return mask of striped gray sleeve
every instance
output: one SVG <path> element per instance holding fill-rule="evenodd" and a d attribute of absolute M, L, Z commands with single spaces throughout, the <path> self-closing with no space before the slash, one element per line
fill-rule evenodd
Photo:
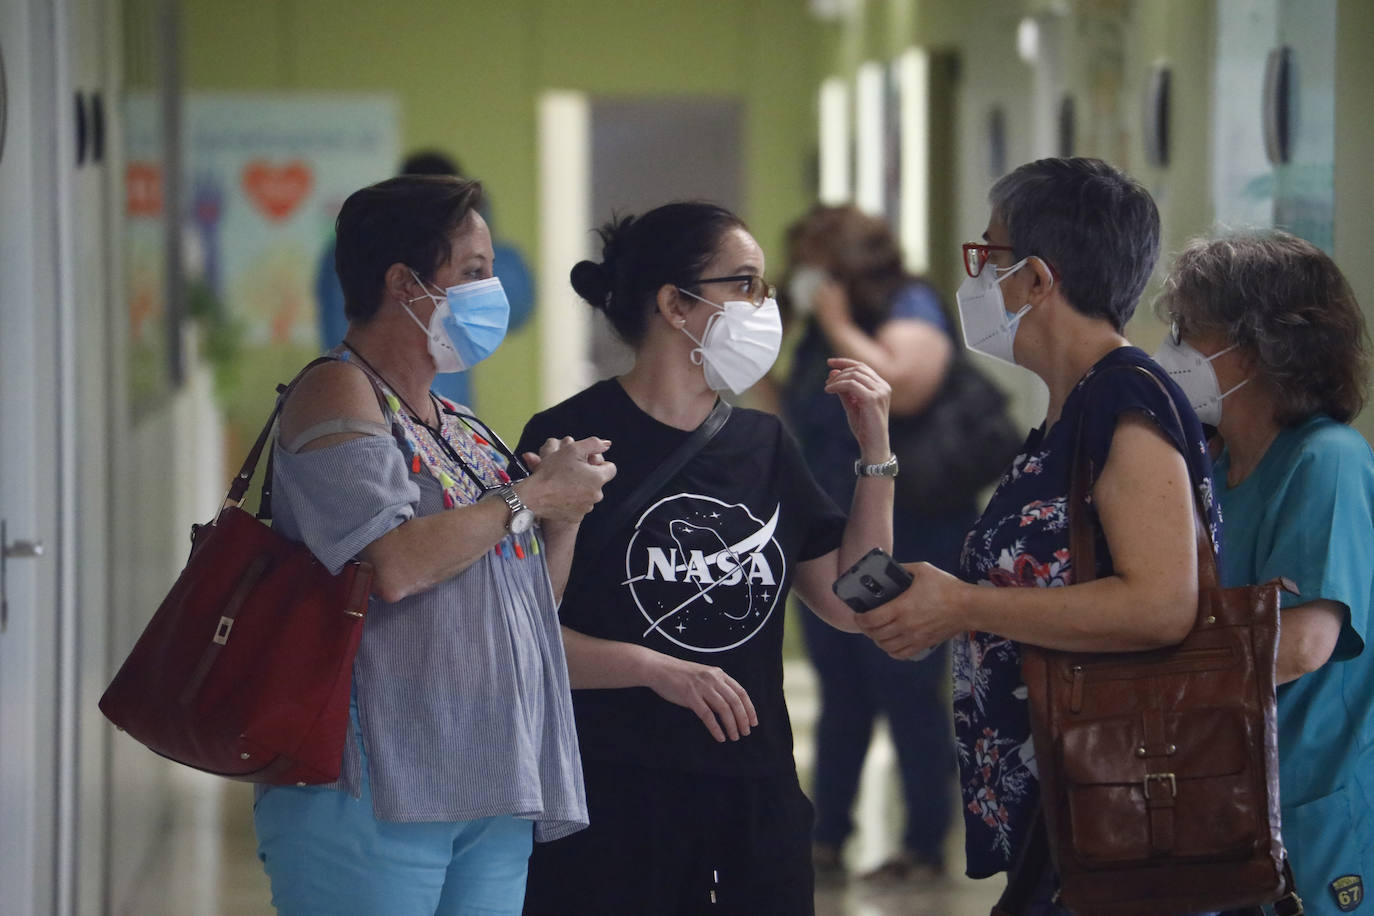
<path fill-rule="evenodd" d="M 293 454 L 277 446 L 274 458 L 274 485 L 276 498 L 289 501 L 290 514 L 300 534 L 300 539 L 333 574 L 367 545 L 414 516 L 420 496 L 419 488 L 410 478 L 402 455 L 392 437 L 372 436 L 349 440 L 324 448 Z"/>

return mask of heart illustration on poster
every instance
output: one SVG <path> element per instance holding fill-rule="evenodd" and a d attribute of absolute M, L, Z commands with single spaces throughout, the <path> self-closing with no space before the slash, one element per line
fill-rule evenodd
<path fill-rule="evenodd" d="M 283 164 L 275 164 L 265 159 L 254 159 L 246 164 L 242 173 L 242 183 L 245 193 L 258 209 L 270 220 L 277 222 L 284 221 L 296 210 L 309 194 L 313 184 L 313 175 L 309 166 L 301 160 L 292 160 Z"/>

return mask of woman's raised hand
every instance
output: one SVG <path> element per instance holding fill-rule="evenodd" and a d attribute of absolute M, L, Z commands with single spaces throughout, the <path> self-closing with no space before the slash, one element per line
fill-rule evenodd
<path fill-rule="evenodd" d="M 869 366 L 857 360 L 835 357 L 827 360 L 830 370 L 824 390 L 841 398 L 850 428 L 860 446 L 861 460 L 868 464 L 882 463 L 891 456 L 888 435 L 888 423 L 891 394 L 891 386 Z"/>
<path fill-rule="evenodd" d="M 576 441 L 566 436 L 561 439 L 547 438 L 538 454 L 526 453 L 523 458 L 532 471 L 530 479 L 519 486 L 521 498 L 540 520 L 576 524 L 602 499 L 602 487 L 616 475 L 616 465 L 604 459 L 604 452 L 611 446 L 611 441 L 592 436 Z"/>

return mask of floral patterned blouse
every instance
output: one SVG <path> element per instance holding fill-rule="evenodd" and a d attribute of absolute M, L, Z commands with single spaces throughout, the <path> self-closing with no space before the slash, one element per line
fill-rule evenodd
<path fill-rule="evenodd" d="M 1082 446 L 1092 482 L 1105 464 L 1119 415 L 1132 411 L 1149 415 L 1185 457 L 1199 499 L 1208 514 L 1214 544 L 1219 543 L 1221 517 L 1212 495 L 1211 469 L 1202 428 L 1181 391 L 1142 350 L 1125 346 L 1109 353 L 1084 375 L 1066 401 L 1060 420 L 1049 430 L 1033 430 L 996 489 L 980 519 L 966 537 L 960 561 L 960 578 L 980 586 L 1045 588 L 1069 585 L 1074 581 L 1067 508 L 1075 438 L 1082 425 Z M 1020 846 L 1038 795 L 1037 775 L 1018 643 L 990 633 L 970 632 L 953 640 L 954 713 L 966 831 L 967 872 L 977 879 L 1008 869 Z M 1162 389 L 1132 366 L 1144 366 L 1165 384 L 1184 421 L 1181 430 Z M 1111 557 L 1097 525 L 1098 577 L 1111 574 Z M 1096 519 L 1090 505 L 1086 518 Z"/>

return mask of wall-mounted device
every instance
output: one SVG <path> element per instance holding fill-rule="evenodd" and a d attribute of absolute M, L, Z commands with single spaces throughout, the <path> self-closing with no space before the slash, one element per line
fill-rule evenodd
<path fill-rule="evenodd" d="M 1273 165 L 1286 164 L 1290 159 L 1295 116 L 1292 103 L 1296 76 L 1292 50 L 1287 45 L 1270 49 L 1266 63 L 1263 92 L 1262 121 L 1266 156 Z"/>
<path fill-rule="evenodd" d="M 1163 169 L 1169 165 L 1170 145 L 1171 69 L 1167 62 L 1160 61 L 1152 66 L 1147 80 L 1143 116 L 1143 135 L 1146 161 L 1152 166 Z"/>
<path fill-rule="evenodd" d="M 1074 97 L 1067 93 L 1061 99 L 1058 111 L 1057 127 L 1058 155 L 1065 158 L 1072 157 L 1074 153 L 1076 134 L 1076 107 Z"/>

